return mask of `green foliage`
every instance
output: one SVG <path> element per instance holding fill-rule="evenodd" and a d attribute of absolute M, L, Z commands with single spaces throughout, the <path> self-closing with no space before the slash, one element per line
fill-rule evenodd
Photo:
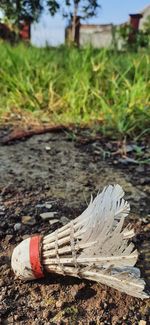
<path fill-rule="evenodd" d="M 76 32 L 77 24 L 76 19 L 78 15 L 80 18 L 85 19 L 96 15 L 97 9 L 100 7 L 99 0 L 62 0 L 64 1 L 56 0 L 17 0 L 13 1 L 11 0 L 5 1 L 7 0 L 2 0 L 0 3 L 0 9 L 3 11 L 5 19 L 9 20 L 18 26 L 21 19 L 27 19 L 31 21 L 38 20 L 44 8 L 48 8 L 51 15 L 54 16 L 59 10 L 63 16 L 63 17 L 67 17 L 72 20 L 72 42 L 77 43 L 76 38 Z"/>
<path fill-rule="evenodd" d="M 106 50 L 95 50 L 91 48 L 81 49 L 67 47 L 39 49 L 21 44 L 14 47 L 1 43 L 0 46 L 0 86 L 1 90 L 0 107 L 1 121 L 15 117 L 24 115 L 29 118 L 30 123 L 31 116 L 36 120 L 53 123 L 60 123 L 91 124 L 96 123 L 101 131 L 106 134 L 135 135 L 148 132 L 149 128 L 150 114 L 150 57 L 148 52 L 140 53 L 124 53 L 116 54 Z"/>
<path fill-rule="evenodd" d="M 62 0 L 64 1 L 56 0 L 5 0 L 1 0 L 0 3 L 0 8 L 4 13 L 7 18 L 11 19 L 15 22 L 18 22 L 20 18 L 24 17 L 27 18 L 31 18 L 29 19 L 34 20 L 38 19 L 45 6 L 49 9 L 51 15 L 55 15 L 59 10 L 63 13 L 64 16 L 69 17 L 73 16 L 73 11 L 76 6 L 77 12 L 76 14 L 80 15 L 82 18 L 86 18 L 91 17 L 95 15 L 97 10 L 100 6 L 99 1 L 97 0 Z"/>
<path fill-rule="evenodd" d="M 145 33 L 150 34 L 150 15 L 149 15 L 146 20 L 144 24 L 144 29 Z"/>
<path fill-rule="evenodd" d="M 139 30 L 136 34 L 130 25 L 128 24 L 121 26 L 119 27 L 117 32 L 119 36 L 123 41 L 123 48 L 126 50 L 132 50 L 137 51 L 139 48 L 144 47 L 148 48 L 150 45 L 150 20 L 148 19 L 145 23 L 144 30 Z M 131 41 L 130 39 L 131 37 Z"/>
<path fill-rule="evenodd" d="M 128 24 L 124 24 L 126 25 L 121 25 L 118 30 L 119 36 L 126 42 L 128 42 L 129 34 L 131 33 L 131 29 L 132 30 L 130 25 Z"/>
<path fill-rule="evenodd" d="M 1 0 L 0 3 L 0 8 L 3 12 L 6 18 L 10 20 L 11 20 L 15 23 L 18 23 L 20 18 L 27 18 L 32 20 L 36 20 L 39 16 L 41 13 L 43 9 L 43 1 L 39 0 Z"/>
<path fill-rule="evenodd" d="M 64 16 L 68 17 L 68 16 L 72 17 L 73 15 L 74 8 L 76 8 L 77 12 L 75 13 L 78 15 L 83 19 L 91 17 L 95 15 L 97 10 L 100 6 L 99 1 L 97 0 L 55 0 L 47 0 L 47 4 L 51 14 L 54 15 L 57 11 L 61 10 L 62 11 Z"/>

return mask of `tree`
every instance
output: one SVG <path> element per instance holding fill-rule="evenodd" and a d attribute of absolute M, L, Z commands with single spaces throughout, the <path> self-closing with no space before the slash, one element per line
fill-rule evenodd
<path fill-rule="evenodd" d="M 12 20 L 17 23 L 19 23 L 20 19 L 24 18 L 29 19 L 32 21 L 37 20 L 45 7 L 48 8 L 51 15 L 55 15 L 57 12 L 61 12 L 64 17 L 68 17 L 72 19 L 72 25 L 73 23 L 72 30 L 72 38 L 74 42 L 75 36 L 77 16 L 80 16 L 81 19 L 85 19 L 96 15 L 97 9 L 100 8 L 99 0 L 42 0 L 0 0 L 0 8 L 4 13 L 7 18 Z"/>
<path fill-rule="evenodd" d="M 77 17 L 79 17 L 82 19 L 86 19 L 95 16 L 97 12 L 98 8 L 100 8 L 101 7 L 99 1 L 100 0 L 66 0 L 62 1 L 58 0 L 47 0 L 47 3 L 50 13 L 53 15 L 59 11 L 61 11 L 63 16 L 71 18 L 72 22 L 72 41 L 75 41 L 76 25 L 78 22 Z"/>
<path fill-rule="evenodd" d="M 144 27 L 144 32 L 148 34 L 150 34 L 150 15 L 148 15 L 143 27 Z"/>
<path fill-rule="evenodd" d="M 37 20 L 40 15 L 43 9 L 43 1 L 39 0 L 1 0 L 0 3 L 0 8 L 4 14 L 4 16 L 15 23 L 19 24 L 20 19 L 24 18 L 29 19 L 32 21 Z"/>

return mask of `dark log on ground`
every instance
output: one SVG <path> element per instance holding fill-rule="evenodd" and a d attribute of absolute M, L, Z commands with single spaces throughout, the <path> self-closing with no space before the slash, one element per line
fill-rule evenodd
<path fill-rule="evenodd" d="M 69 131 L 73 128 L 71 126 L 67 126 L 69 127 L 62 125 L 57 125 L 53 126 L 44 126 L 34 127 L 31 129 L 16 129 L 12 131 L 6 136 L 1 140 L 1 143 L 5 145 L 6 145 L 13 142 L 17 140 L 23 140 L 31 137 L 34 135 L 44 134 L 50 132 L 54 133 L 56 132 Z"/>

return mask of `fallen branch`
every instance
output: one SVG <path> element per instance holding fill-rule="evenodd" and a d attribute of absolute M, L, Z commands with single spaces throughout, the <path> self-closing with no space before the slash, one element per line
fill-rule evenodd
<path fill-rule="evenodd" d="M 6 136 L 2 139 L 2 144 L 6 145 L 13 142 L 17 140 L 21 140 L 29 138 L 33 136 L 34 135 L 44 134 L 50 132 L 54 133 L 56 132 L 69 131 L 71 128 L 71 126 L 67 126 L 69 127 L 62 125 L 57 125 L 53 126 L 43 126 L 37 127 L 30 129 L 16 129 L 11 132 Z"/>

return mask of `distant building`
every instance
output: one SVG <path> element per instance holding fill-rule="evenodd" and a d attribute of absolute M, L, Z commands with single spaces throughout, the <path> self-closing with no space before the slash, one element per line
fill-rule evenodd
<path fill-rule="evenodd" d="M 148 18 L 149 16 L 150 18 L 150 5 L 148 6 L 140 12 L 142 15 L 142 17 L 140 21 L 139 28 L 140 29 L 142 29 L 140 30 L 144 29 L 144 25 Z"/>
<path fill-rule="evenodd" d="M 139 30 L 144 28 L 144 25 L 147 19 L 150 14 L 150 5 L 140 12 L 136 14 L 131 14 L 130 17 L 130 21 L 123 23 L 123 24 L 115 26 L 116 25 L 110 24 L 82 24 L 80 23 L 80 19 L 78 16 L 76 19 L 76 26 L 75 37 L 76 43 L 80 46 L 85 46 L 90 43 L 93 47 L 98 48 L 108 48 L 111 46 L 114 39 L 114 31 L 115 29 L 119 29 L 119 27 L 127 25 L 130 22 L 131 25 L 135 33 Z M 68 26 L 66 28 L 65 34 L 65 38 L 67 43 L 71 42 L 72 38 L 72 22 L 70 22 Z M 123 44 L 121 39 L 117 39 L 118 47 L 120 50 Z M 130 42 L 134 41 L 134 33 L 133 33 L 130 38 Z"/>
<path fill-rule="evenodd" d="M 104 25 L 81 25 L 80 28 L 80 45 L 83 46 L 86 44 L 91 44 L 93 47 L 98 48 L 106 47 L 110 47 L 112 43 L 112 31 L 113 25 L 111 24 L 106 24 Z"/>
<path fill-rule="evenodd" d="M 17 30 L 12 27 L 11 29 L 7 24 L 3 23 L 0 22 L 0 37 L 1 39 L 9 41 L 13 43 L 14 42 L 20 39 L 25 41 L 30 40 L 31 36 L 31 20 L 27 19 L 29 20 L 21 19 L 19 25 L 19 33 L 18 33 L 15 31 Z"/>
<path fill-rule="evenodd" d="M 76 43 L 81 46 L 85 46 L 85 45 L 89 44 L 96 48 L 109 47 L 111 46 L 113 34 L 112 28 L 113 30 L 113 24 L 81 24 L 78 16 L 77 18 L 76 28 L 75 37 Z M 65 33 L 66 43 L 70 43 L 72 39 L 72 23 L 70 23 L 67 27 Z"/>
<path fill-rule="evenodd" d="M 27 41 L 30 40 L 31 36 L 31 20 L 29 19 L 22 19 L 21 21 L 20 19 L 19 28 L 19 37 L 23 40 Z"/>

